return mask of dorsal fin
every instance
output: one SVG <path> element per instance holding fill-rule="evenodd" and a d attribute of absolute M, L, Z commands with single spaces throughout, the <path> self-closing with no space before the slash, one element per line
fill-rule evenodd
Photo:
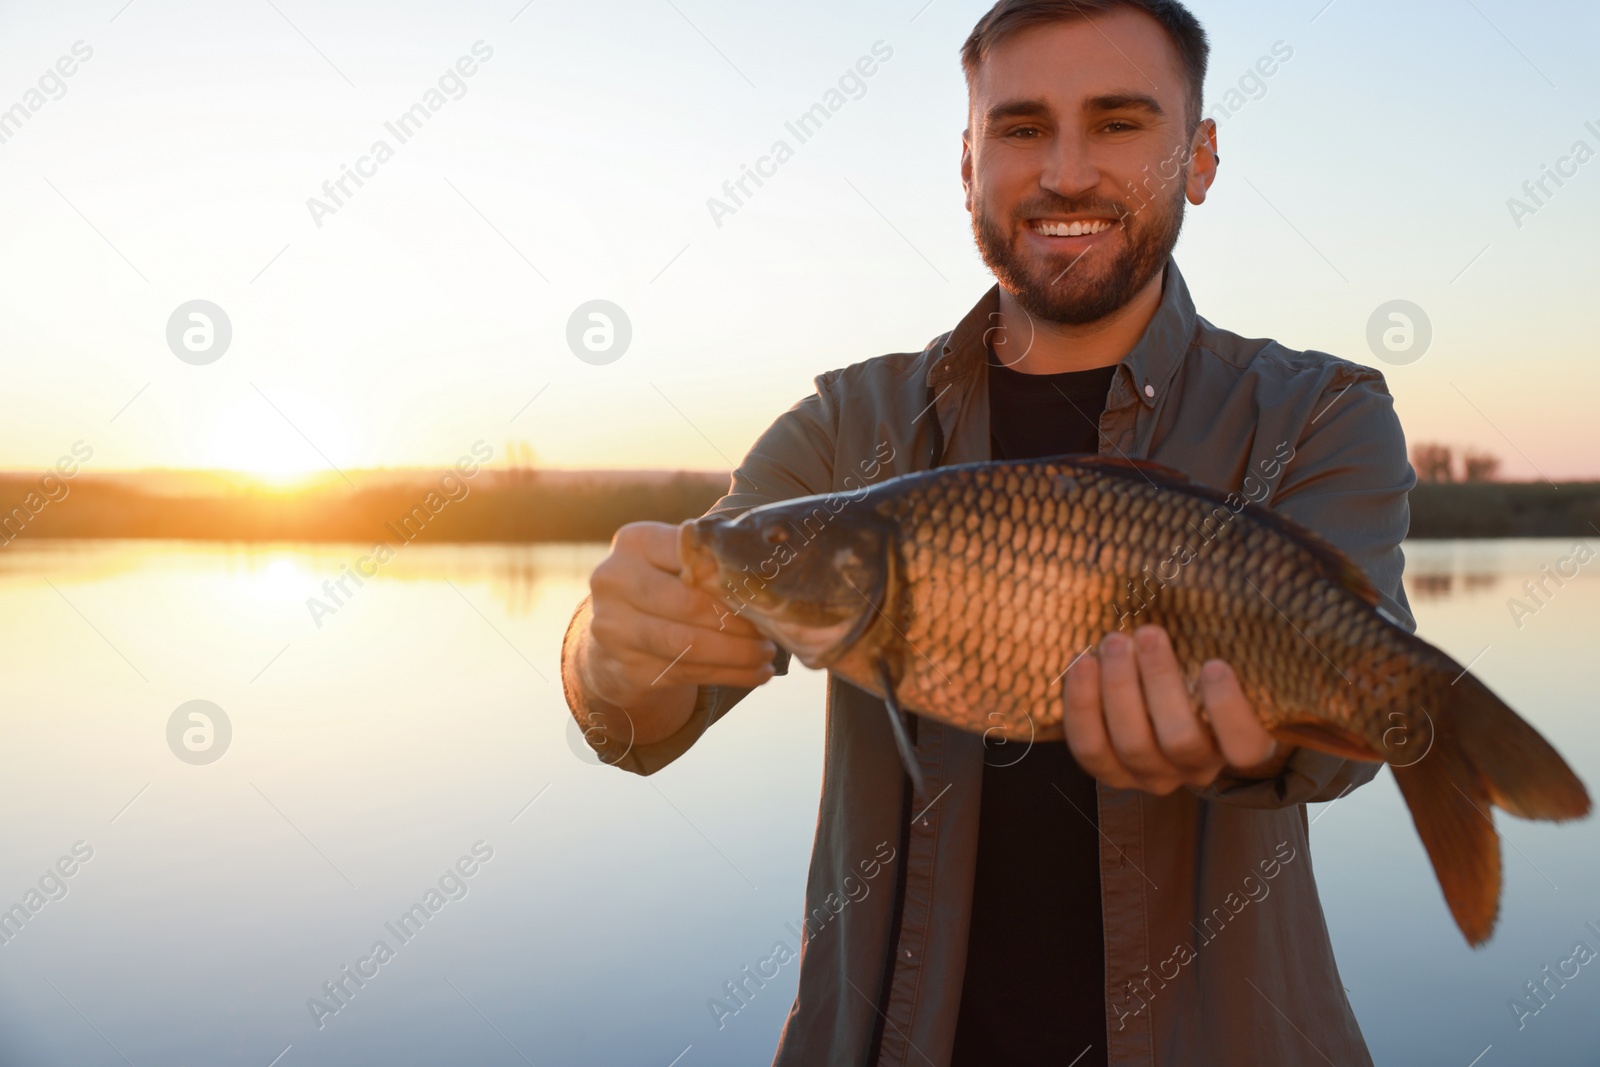
<path fill-rule="evenodd" d="M 1044 460 L 1082 468 L 1103 469 L 1114 474 L 1125 475 L 1138 473 L 1159 486 L 1167 486 L 1191 491 L 1196 485 L 1187 474 L 1174 468 L 1147 460 L 1091 454 L 1067 455 Z"/>
<path fill-rule="evenodd" d="M 1320 536 L 1276 511 L 1253 503 L 1236 494 L 1231 495 L 1193 481 L 1181 471 L 1149 461 L 1096 455 L 1063 456 L 1047 462 L 1096 471 L 1109 475 L 1211 500 L 1236 513 L 1240 511 L 1299 545 L 1317 562 L 1325 577 L 1374 607 L 1380 604 L 1380 595 L 1364 572 L 1341 550 Z"/>

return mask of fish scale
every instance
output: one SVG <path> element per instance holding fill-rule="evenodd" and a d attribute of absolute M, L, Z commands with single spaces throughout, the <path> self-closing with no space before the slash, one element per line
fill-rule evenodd
<path fill-rule="evenodd" d="M 802 660 L 886 700 L 898 752 L 915 786 L 922 774 L 901 710 L 995 739 L 1046 740 L 1064 737 L 1061 680 L 1069 664 L 1108 634 L 1152 623 L 1164 627 L 1192 698 L 1198 697 L 1201 667 L 1212 658 L 1228 662 L 1260 723 L 1280 741 L 1346 758 L 1389 762 L 1459 928 L 1473 945 L 1488 938 L 1498 913 L 1502 869 L 1491 804 L 1523 817 L 1560 821 L 1589 813 L 1585 786 L 1548 743 L 1467 669 L 1386 617 L 1369 579 L 1337 549 L 1277 513 L 1198 485 L 1166 467 L 1102 457 L 956 465 L 891 479 L 858 494 L 803 498 L 685 524 L 679 539 L 683 580 L 720 599 Z"/>
<path fill-rule="evenodd" d="M 1330 710 L 1326 695 L 1335 683 L 1345 686 L 1333 666 L 1310 644 L 1310 629 L 1324 630 L 1332 652 L 1348 651 L 1352 634 L 1378 634 L 1386 624 L 1366 603 L 1310 570 L 1307 553 L 1282 537 L 1274 555 L 1264 552 L 1267 532 L 1223 509 L 1228 522 L 1219 525 L 1214 500 L 1179 498 L 1186 507 L 1170 515 L 1172 492 L 1113 475 L 1054 465 L 1028 464 L 1026 469 L 974 470 L 972 478 L 932 480 L 899 496 L 891 509 L 902 531 L 905 602 L 901 631 L 912 652 L 899 656 L 901 699 L 921 712 L 978 732 L 993 730 L 1013 741 L 1061 737 L 1059 680 L 1069 661 L 1109 631 L 1130 631 L 1139 623 L 1167 624 L 1190 686 L 1197 684 L 1200 665 L 1214 656 L 1237 660 L 1240 647 L 1268 652 L 1233 663 L 1246 689 L 1262 695 L 1258 711 L 1269 726 L 1301 715 L 1321 717 Z M 1169 580 L 1121 599 L 1116 596 L 1179 548 L 1172 533 L 1207 520 L 1220 530 L 1210 542 L 1190 535 L 1196 557 Z M 940 535 L 952 521 L 972 528 L 975 519 L 983 556 L 944 552 Z M 1306 649 L 1276 643 L 1284 629 L 1269 601 L 1276 599 L 1305 615 Z M 1096 531 L 1097 537 L 1044 537 L 1043 522 Z M 1033 651 L 1015 671 L 991 675 L 985 666 L 1014 657 L 1013 648 Z M 975 655 L 979 689 L 949 683 Z M 968 591 L 965 608 L 933 592 L 954 583 Z M 1203 616 L 1226 621 L 1221 627 L 1184 625 Z M 1355 709 L 1339 701 L 1346 718 Z"/>

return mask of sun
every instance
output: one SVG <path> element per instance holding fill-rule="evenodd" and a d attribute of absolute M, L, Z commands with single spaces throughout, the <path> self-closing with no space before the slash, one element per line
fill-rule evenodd
<path fill-rule="evenodd" d="M 349 433 L 335 413 L 312 396 L 281 388 L 273 392 L 270 399 L 253 389 L 240 396 L 214 425 L 208 456 L 209 467 L 249 474 L 274 485 L 289 486 L 347 465 L 350 448 Z"/>

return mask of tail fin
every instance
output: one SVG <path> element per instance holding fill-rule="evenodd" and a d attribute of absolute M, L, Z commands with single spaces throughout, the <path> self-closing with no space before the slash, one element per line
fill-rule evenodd
<path fill-rule="evenodd" d="M 1453 688 L 1464 689 L 1450 715 L 1464 750 L 1485 779 L 1488 797 L 1495 805 L 1520 818 L 1560 821 L 1582 817 L 1590 813 L 1590 799 L 1582 782 L 1543 736 L 1499 699 L 1480 681 L 1469 673 Z"/>
<path fill-rule="evenodd" d="M 1497 917 L 1501 885 L 1501 861 L 1499 843 L 1490 812 L 1491 803 L 1523 818 L 1560 821 L 1588 815 L 1591 804 L 1584 785 L 1547 741 L 1471 674 L 1442 689 L 1430 751 L 1413 765 L 1392 767 L 1455 921 L 1472 946 L 1480 945 L 1490 937 Z"/>

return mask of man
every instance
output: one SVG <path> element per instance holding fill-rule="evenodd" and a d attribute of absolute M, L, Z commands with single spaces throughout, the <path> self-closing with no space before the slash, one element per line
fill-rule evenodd
<path fill-rule="evenodd" d="M 1064 743 L 1011 746 L 910 716 L 929 801 L 913 800 L 881 700 L 831 678 L 823 798 L 810 873 L 799 987 L 776 1057 L 779 1065 L 1370 1064 L 1334 964 L 1308 856 L 1305 802 L 1331 800 L 1374 776 L 1376 766 L 1279 746 L 1259 727 L 1226 663 L 1206 663 L 1193 701 L 1164 632 L 1134 618 L 1066 672 Z M 1161 463 L 1275 509 L 1322 534 L 1363 567 L 1394 617 L 1410 622 L 1400 582 L 1412 474 L 1382 375 L 1368 368 L 1224 332 L 1198 317 L 1171 254 L 1187 203 L 1201 205 L 1218 169 L 1215 123 L 1199 118 L 1208 44 L 1198 21 L 1175 0 L 1003 0 L 979 22 L 962 53 L 970 94 L 961 170 L 978 246 L 999 282 L 955 328 L 920 352 L 886 356 L 830 373 L 757 441 L 714 511 L 732 511 L 948 463 L 1089 451 Z M 677 581 L 676 527 L 638 523 L 620 531 L 564 641 L 563 675 L 569 702 L 602 758 L 646 775 L 682 755 L 713 722 L 788 663 L 749 623 Z M 834 908 L 860 865 L 891 856 L 895 890 Z"/>

